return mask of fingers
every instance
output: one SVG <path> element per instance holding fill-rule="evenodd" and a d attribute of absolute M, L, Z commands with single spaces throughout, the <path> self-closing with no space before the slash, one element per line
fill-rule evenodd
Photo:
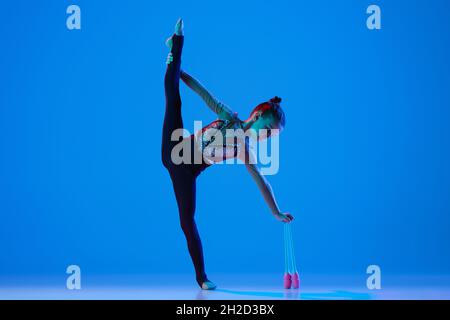
<path fill-rule="evenodd" d="M 172 53 L 169 53 L 168 57 L 167 55 L 166 64 L 168 65 L 173 61 L 173 57 Z"/>
<path fill-rule="evenodd" d="M 292 222 L 294 219 L 294 217 L 290 214 L 289 213 L 283 214 L 281 213 L 276 216 L 276 217 L 279 221 L 283 222 L 288 223 Z"/>

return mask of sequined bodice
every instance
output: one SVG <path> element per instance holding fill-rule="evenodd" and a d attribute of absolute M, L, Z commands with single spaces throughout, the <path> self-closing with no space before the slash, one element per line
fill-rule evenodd
<path fill-rule="evenodd" d="M 235 137 L 236 136 L 233 130 L 242 129 L 241 121 L 233 121 L 224 119 L 220 119 L 211 123 L 196 134 L 196 138 L 201 152 L 203 152 L 203 158 L 210 163 L 214 163 L 223 161 L 227 159 L 237 157 L 241 149 L 244 140 Z"/>

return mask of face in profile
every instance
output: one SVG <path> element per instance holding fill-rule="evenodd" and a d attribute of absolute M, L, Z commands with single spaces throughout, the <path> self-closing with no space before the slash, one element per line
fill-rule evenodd
<path fill-rule="evenodd" d="M 258 140 L 263 140 L 275 135 L 279 134 L 284 128 L 285 118 L 284 113 L 279 104 L 281 99 L 276 97 L 270 101 L 259 105 L 255 108 L 251 115 L 249 120 L 250 124 L 249 128 L 251 131 L 252 136 Z M 272 100 L 278 99 L 276 103 Z"/>
<path fill-rule="evenodd" d="M 280 125 L 278 120 L 274 118 L 274 116 L 270 114 L 265 114 L 257 112 L 253 116 L 253 122 L 249 129 L 254 130 L 253 136 L 259 140 L 263 140 L 275 135 L 279 134 L 281 130 Z"/>

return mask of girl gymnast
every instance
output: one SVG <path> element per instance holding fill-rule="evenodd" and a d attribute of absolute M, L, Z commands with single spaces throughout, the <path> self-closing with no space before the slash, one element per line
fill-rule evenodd
<path fill-rule="evenodd" d="M 162 136 L 162 163 L 168 171 L 171 178 L 178 207 L 181 227 L 186 238 L 189 252 L 195 268 L 196 280 L 199 286 L 205 290 L 212 290 L 217 287 L 206 275 L 201 241 L 194 218 L 196 199 L 196 180 L 200 173 L 213 164 L 233 157 L 242 160 L 261 192 L 274 217 L 283 222 L 288 223 L 293 220 L 293 216 L 280 210 L 269 183 L 260 172 L 250 145 L 250 138 L 257 142 L 277 133 L 285 127 L 285 115 L 280 105 L 281 99 L 277 97 L 271 99 L 256 106 L 247 120 L 241 120 L 226 105 L 219 101 L 197 80 L 181 69 L 181 59 L 184 40 L 183 29 L 183 22 L 180 18 L 176 24 L 174 34 L 166 41 L 166 45 L 171 49 L 167 59 L 167 67 L 164 81 L 166 104 Z M 218 119 L 191 136 L 182 138 L 181 143 L 190 151 L 189 157 L 190 161 L 179 162 L 173 160 L 172 151 L 180 141 L 172 141 L 172 133 L 178 129 L 183 129 L 183 123 L 181 111 L 182 104 L 179 89 L 180 79 L 203 99 L 209 108 L 217 114 Z M 240 129 L 249 134 L 243 137 L 233 138 L 231 144 L 227 138 L 230 131 Z"/>

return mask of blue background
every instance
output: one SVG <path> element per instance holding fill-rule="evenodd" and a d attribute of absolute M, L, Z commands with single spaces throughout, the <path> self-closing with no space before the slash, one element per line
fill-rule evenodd
<path fill-rule="evenodd" d="M 20 1 L 3 1 L 0 16 L 0 277 L 65 275 L 67 264 L 79 264 L 85 274 L 125 274 L 192 273 L 192 268 L 178 220 L 178 213 L 169 178 L 160 161 L 160 143 L 164 106 L 163 80 L 167 50 L 164 43 L 179 15 L 184 18 L 186 35 L 183 67 L 201 80 L 214 94 L 244 117 L 259 103 L 277 95 L 282 96 L 288 124 L 281 137 L 281 166 L 278 174 L 269 178 L 282 209 L 295 215 L 294 229 L 298 263 L 303 274 L 356 274 L 364 276 L 367 265 L 378 264 L 386 274 L 444 274 L 450 272 L 449 237 L 450 218 L 449 79 L 450 3 L 446 1 L 143 1 Z M 198 180 L 197 219 L 204 245 L 208 273 L 283 272 L 282 224 L 274 220 L 244 166 L 218 166 L 208 169 Z M 193 130 L 193 120 L 214 121 L 214 116 L 199 98 L 182 86 L 184 118 L 188 129 Z M 366 7 L 374 2 L 382 8 L 382 31 L 371 31 L 366 28 Z M 74 2 L 82 9 L 82 31 L 69 31 L 66 27 L 66 7 Z"/>

